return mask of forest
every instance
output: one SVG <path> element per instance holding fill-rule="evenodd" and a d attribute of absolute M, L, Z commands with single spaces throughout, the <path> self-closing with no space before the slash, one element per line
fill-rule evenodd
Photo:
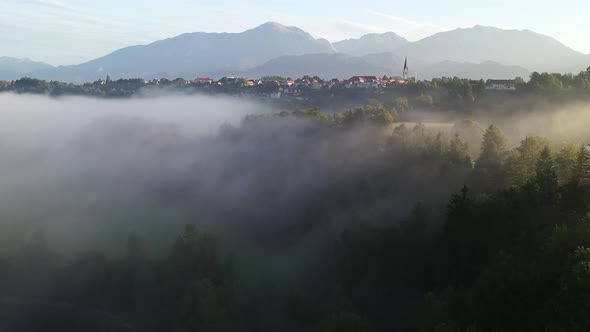
<path fill-rule="evenodd" d="M 352 332 L 407 331 L 589 331 L 590 298 L 590 147 L 582 141 L 565 142 L 554 137 L 506 135 L 500 126 L 463 119 L 443 128 L 396 121 L 397 112 L 376 101 L 364 106 L 340 112 L 326 113 L 317 108 L 245 115 L 237 124 L 225 123 L 214 132 L 190 137 L 173 125 L 122 115 L 94 120 L 60 148 L 11 149 L 10 144 L 0 146 L 2 165 L 0 261 L 0 330 L 5 331 L 281 331 Z M 550 117 L 542 111 L 534 117 Z"/>

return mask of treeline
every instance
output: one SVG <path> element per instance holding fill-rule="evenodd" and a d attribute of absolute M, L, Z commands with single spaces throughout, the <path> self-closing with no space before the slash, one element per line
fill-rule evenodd
<path fill-rule="evenodd" d="M 121 79 L 113 81 L 109 78 L 107 87 L 107 81 L 99 81 L 92 83 L 79 84 L 67 83 L 56 81 L 48 81 L 27 77 L 12 81 L 0 81 L 0 92 L 4 91 L 9 92 L 22 93 L 41 94 L 53 96 L 65 96 L 69 95 L 76 96 L 109 97 L 128 97 L 134 95 L 141 89 L 145 87 L 145 80 L 140 78 L 132 79 Z"/>
<path fill-rule="evenodd" d="M 514 149 L 507 148 L 507 137 L 494 125 L 484 130 L 472 121 L 461 121 L 444 133 L 421 124 L 392 126 L 392 115 L 385 107 L 374 105 L 330 115 L 316 109 L 247 117 L 239 127 L 224 125 L 216 136 L 202 139 L 222 162 L 213 165 L 222 180 L 209 185 L 208 158 L 190 168 L 196 184 L 183 182 L 196 220 L 205 209 L 227 223 L 223 227 L 250 235 L 270 255 L 303 267 L 280 281 L 278 267 L 272 261 L 245 261 L 244 248 L 223 239 L 227 235 L 207 232 L 189 224 L 162 256 L 150 254 L 149 246 L 138 233 L 129 235 L 122 258 L 98 252 L 82 253 L 67 261 L 56 256 L 41 229 L 24 244 L 20 254 L 0 259 L 0 312 L 6 319 L 0 321 L 0 327 L 13 330 L 76 331 L 275 331 L 584 331 L 589 329 L 590 257 L 590 152 L 588 146 L 572 144 L 558 147 L 542 137 L 527 137 Z M 285 249 L 299 245 L 308 249 L 293 256 Z M 218 187 L 241 193 L 235 202 Z M 244 277 L 244 270 L 261 274 L 253 281 Z M 474 156 L 468 143 L 480 145 L 480 153 Z"/>
<path fill-rule="evenodd" d="M 272 101 L 282 108 L 295 109 L 316 107 L 337 111 L 366 104 L 374 98 L 388 107 L 402 107 L 398 111 L 410 110 L 466 113 L 484 111 L 510 111 L 529 108 L 533 106 L 551 105 L 579 100 L 586 101 L 590 99 L 590 67 L 577 74 L 541 73 L 533 72 L 526 83 L 520 76 L 515 79 L 515 90 L 502 90 L 486 89 L 486 82 L 482 80 L 471 80 L 454 77 L 435 78 L 429 81 L 415 81 L 411 80 L 404 84 L 392 83 L 376 88 L 347 88 L 337 85 L 330 87 L 324 86 L 318 89 L 311 84 L 305 85 L 297 85 L 295 94 Z M 247 78 L 235 79 L 223 78 L 216 84 L 202 84 L 179 78 L 173 80 L 163 79 L 147 81 L 141 78 L 112 80 L 108 77 L 104 80 L 100 79 L 93 83 L 77 84 L 41 80 L 32 78 L 22 78 L 12 82 L 0 81 L 0 91 L 9 91 L 20 93 L 48 94 L 52 96 L 77 95 L 104 97 L 128 97 L 143 92 L 148 93 L 161 90 L 172 91 L 190 94 L 197 93 L 213 95 L 235 95 L 269 99 L 269 95 L 288 88 L 286 78 L 278 77 L 266 77 L 258 84 L 250 85 Z M 308 76 L 304 79 L 314 82 L 323 82 L 322 78 Z M 405 99 L 404 106 L 395 101 L 400 98 Z"/>

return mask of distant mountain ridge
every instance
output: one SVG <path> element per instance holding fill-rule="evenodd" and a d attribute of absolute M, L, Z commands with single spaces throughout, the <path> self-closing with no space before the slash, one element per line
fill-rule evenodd
<path fill-rule="evenodd" d="M 505 65 L 491 61 L 487 61 L 479 63 L 467 62 L 462 62 L 444 61 L 432 64 L 424 64 L 418 67 L 418 73 L 419 77 L 431 78 L 436 77 L 458 77 L 476 80 L 483 79 L 502 79 L 519 77 L 526 78 L 530 76 L 530 71 L 520 66 L 512 65 Z"/>
<path fill-rule="evenodd" d="M 288 27 L 274 22 L 270 22 L 241 33 L 188 33 L 146 45 L 133 46 L 121 49 L 105 56 L 76 66 L 65 66 L 39 74 L 43 77 L 55 77 L 67 80 L 82 81 L 95 80 L 108 74 L 112 77 L 142 77 L 146 78 L 165 77 L 192 77 L 204 72 L 220 70 L 239 71 L 259 65 L 274 58 L 286 55 L 298 55 L 316 53 L 334 53 L 335 49 L 330 42 L 324 39 L 314 39 L 310 34 L 296 27 Z"/>
<path fill-rule="evenodd" d="M 26 58 L 0 57 L 0 79 L 6 79 L 10 80 L 19 78 L 27 74 L 49 69 L 54 68 L 50 65 L 42 62 L 36 62 Z"/>
<path fill-rule="evenodd" d="M 145 79 L 207 76 L 218 77 L 235 75 L 266 76 L 270 75 L 293 76 L 309 74 L 331 77 L 344 77 L 354 75 L 392 75 L 401 76 L 402 66 L 401 59 L 408 57 L 411 74 L 418 73 L 418 77 L 426 79 L 439 76 L 462 76 L 468 78 L 512 78 L 516 76 L 528 76 L 529 71 L 570 72 L 576 73 L 590 66 L 590 56 L 575 51 L 550 37 L 527 30 L 507 30 L 482 26 L 441 32 L 415 42 L 410 42 L 394 33 L 369 34 L 357 39 L 349 39 L 333 43 L 323 39 L 316 39 L 300 28 L 284 26 L 278 23 L 270 22 L 240 33 L 189 33 L 143 45 L 126 47 L 99 58 L 78 65 L 54 67 L 32 62 L 27 66 L 15 63 L 3 65 L 0 61 L 0 79 L 25 74 L 43 79 L 82 83 L 96 80 L 110 75 L 112 79 L 141 77 Z M 13 72 L 4 72 L 8 67 Z"/>
<path fill-rule="evenodd" d="M 359 56 L 378 53 L 393 52 L 409 43 L 408 40 L 392 32 L 389 32 L 380 34 L 374 33 L 365 35 L 357 39 L 349 39 L 333 43 L 334 46 L 338 52 Z"/>
<path fill-rule="evenodd" d="M 418 59 L 432 63 L 444 61 L 467 62 L 477 62 L 492 61 L 504 64 L 521 66 L 534 71 L 542 71 L 559 72 L 570 71 L 577 72 L 590 65 L 590 56 L 576 51 L 564 45 L 553 38 L 527 30 L 507 30 L 479 25 L 472 28 L 462 29 L 463 28 L 438 33 L 415 42 L 406 44 L 397 51 L 413 59 Z"/>
<path fill-rule="evenodd" d="M 373 54 L 360 57 L 353 56 L 341 53 L 334 54 L 312 54 L 296 56 L 285 56 L 274 59 L 262 65 L 244 72 L 245 76 L 256 77 L 271 75 L 297 77 L 301 77 L 305 75 L 316 75 L 324 78 L 349 77 L 361 74 L 382 76 L 386 73 L 394 73 L 402 63 L 401 59 L 392 53 Z"/>
<path fill-rule="evenodd" d="M 350 77 L 358 74 L 377 76 L 401 76 L 401 69 L 403 65 L 403 59 L 393 53 L 372 54 L 361 56 L 353 56 L 341 53 L 331 54 L 315 54 L 296 56 L 286 56 L 271 60 L 263 65 L 240 73 L 245 76 L 252 77 L 270 76 L 299 77 L 306 75 L 316 75 L 323 78 Z M 469 79 L 474 79 L 528 77 L 531 71 L 519 66 L 507 66 L 492 61 L 477 63 L 446 61 L 432 64 L 423 62 L 411 63 L 410 74 L 418 73 L 418 79 L 430 79 L 436 77 L 451 77 L 456 76 Z M 218 73 L 211 76 L 223 76 Z"/>

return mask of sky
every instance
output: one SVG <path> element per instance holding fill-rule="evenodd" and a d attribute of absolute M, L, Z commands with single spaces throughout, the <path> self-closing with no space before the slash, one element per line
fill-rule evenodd
<path fill-rule="evenodd" d="M 361 1 L 341 0 L 308 0 L 286 1 L 252 0 L 99 0 L 0 0 L 0 55 L 42 61 L 54 65 L 78 64 L 104 55 L 123 47 L 151 42 L 189 32 L 240 32 L 270 21 L 302 28 L 317 38 L 325 38 L 333 42 L 349 38 L 357 38 L 367 33 L 392 31 L 413 42 L 438 32 L 481 25 L 510 29 L 527 29 L 553 37 L 568 46 L 583 53 L 590 53 L 590 19 L 590 0 L 563 0 L 558 2 L 546 0 L 416 0 L 410 1 L 380 0 Z"/>

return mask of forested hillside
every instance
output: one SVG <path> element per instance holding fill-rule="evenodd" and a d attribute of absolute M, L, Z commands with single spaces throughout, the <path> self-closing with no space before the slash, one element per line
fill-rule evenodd
<path fill-rule="evenodd" d="M 485 129 L 473 121 L 462 121 L 444 130 L 417 124 L 393 125 L 394 117 L 383 105 L 376 104 L 328 115 L 317 109 L 247 116 L 239 126 L 223 125 L 216 134 L 189 139 L 171 127 L 117 118 L 92 124 L 70 147 L 80 170 L 68 175 L 77 183 L 57 187 L 72 193 L 56 192 L 48 206 L 31 204 L 30 213 L 40 207 L 39 217 L 55 206 L 75 206 L 80 216 L 90 214 L 106 220 L 101 229 L 116 236 L 88 251 L 64 251 L 49 222 L 39 222 L 36 231 L 22 241 L 6 239 L 0 261 L 0 326 L 3 330 L 84 331 L 537 331 L 541 330 L 582 331 L 589 329 L 590 245 L 590 148 L 580 143 L 553 142 L 537 136 L 511 138 L 522 141 L 516 148 L 508 148 L 508 139 L 499 127 L 491 125 Z M 153 228 L 168 209 L 177 211 L 186 227 L 169 220 L 168 231 Z M 162 214 L 141 213 L 139 202 L 147 203 Z M 176 229 L 175 240 L 166 241 L 164 234 Z M 105 222 L 117 215 L 118 224 Z M 81 187 L 85 195 L 75 195 Z"/>

